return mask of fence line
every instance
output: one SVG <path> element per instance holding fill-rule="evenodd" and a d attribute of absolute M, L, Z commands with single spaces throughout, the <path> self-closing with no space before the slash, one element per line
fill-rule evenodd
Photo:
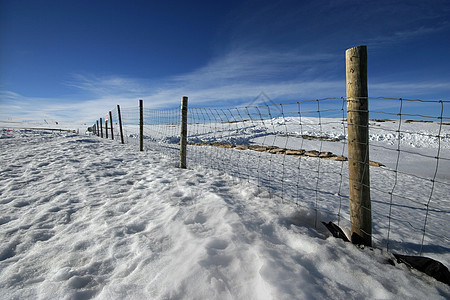
<path fill-rule="evenodd" d="M 346 98 L 327 98 L 289 103 L 247 106 L 224 109 L 212 108 L 188 108 L 187 166 L 201 166 L 220 170 L 264 188 L 287 204 L 295 205 L 315 212 L 315 220 L 331 220 L 346 228 L 350 226 L 350 208 L 348 164 L 348 127 L 346 119 Z M 369 145 L 371 155 L 370 180 L 373 225 L 371 238 L 375 246 L 411 254 L 431 253 L 435 250 L 448 252 L 449 233 L 441 227 L 447 228 L 450 213 L 448 201 L 450 160 L 450 124 L 443 122 L 450 119 L 444 113 L 449 107 L 450 101 L 434 101 L 387 98 L 369 98 L 369 112 L 373 118 L 369 120 Z M 143 109 L 144 123 L 143 136 L 146 149 L 157 151 L 172 158 L 175 166 L 179 161 L 180 145 L 180 109 L 164 110 Z M 122 108 L 122 114 L 125 142 L 138 144 L 139 132 L 138 108 Z M 113 121 L 118 119 L 117 110 L 112 110 Z M 419 115 L 411 111 L 423 111 Z"/>

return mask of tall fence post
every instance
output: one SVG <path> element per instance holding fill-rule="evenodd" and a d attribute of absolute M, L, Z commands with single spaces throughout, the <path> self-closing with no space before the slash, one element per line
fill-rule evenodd
<path fill-rule="evenodd" d="M 347 98 L 348 151 L 349 186 L 350 208 L 350 214 L 352 241 L 355 242 L 354 236 L 355 232 L 363 240 L 359 242 L 367 246 L 372 246 L 372 226 L 369 173 L 369 146 L 368 142 L 369 132 L 368 122 L 369 118 L 368 101 L 367 74 L 367 46 L 358 46 L 346 50 L 346 76 Z"/>
<path fill-rule="evenodd" d="M 100 128 L 101 138 L 103 138 L 103 131 L 102 118 L 100 118 Z"/>
<path fill-rule="evenodd" d="M 113 141 L 114 139 L 113 124 L 112 113 L 110 110 L 109 113 L 110 124 L 111 130 L 111 137 Z"/>
<path fill-rule="evenodd" d="M 139 111 L 140 133 L 139 135 L 140 141 L 139 145 L 140 143 L 139 150 L 142 151 L 143 151 L 143 124 L 144 126 L 143 117 L 143 100 L 140 99 L 139 102 Z"/>
<path fill-rule="evenodd" d="M 119 124 L 120 129 L 121 143 L 124 144 L 123 130 L 122 125 L 122 121 L 121 116 L 120 107 L 121 106 L 117 105 L 118 114 Z"/>
<path fill-rule="evenodd" d="M 186 163 L 187 147 L 187 115 L 188 97 L 184 96 L 182 97 L 181 110 L 181 122 L 180 143 L 180 168 L 186 169 L 187 165 Z"/>
<path fill-rule="evenodd" d="M 99 136 L 100 135 L 99 130 L 99 122 L 97 119 L 96 124 L 96 135 Z"/>
<path fill-rule="evenodd" d="M 108 121 L 109 120 L 105 119 L 105 136 L 107 140 L 108 138 Z"/>

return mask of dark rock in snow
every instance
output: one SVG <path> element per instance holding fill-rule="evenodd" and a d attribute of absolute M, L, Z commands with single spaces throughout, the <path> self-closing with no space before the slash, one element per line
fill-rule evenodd
<path fill-rule="evenodd" d="M 363 245 L 368 246 L 365 243 L 365 241 L 361 236 L 354 232 L 353 232 L 351 236 L 351 242 L 356 245 Z"/>
<path fill-rule="evenodd" d="M 329 223 L 322 222 L 332 234 L 335 238 L 339 238 L 344 240 L 345 242 L 349 242 L 348 238 L 339 226 L 335 224 L 330 221 Z"/>
<path fill-rule="evenodd" d="M 410 267 L 422 272 L 434 278 L 439 281 L 450 285 L 450 272 L 447 267 L 440 262 L 433 259 L 427 257 L 417 256 L 410 256 L 397 254 L 393 253 L 394 257 L 397 259 L 397 263 L 403 263 Z M 345 234 L 339 226 L 335 224 L 330 221 L 329 223 L 322 222 L 332 234 L 336 238 L 340 238 L 346 242 L 350 242 Z M 351 237 L 352 241 L 351 242 L 356 245 L 364 245 L 364 240 L 357 233 L 353 233 Z M 392 265 L 396 264 L 389 258 L 388 263 Z"/>
<path fill-rule="evenodd" d="M 397 260 L 398 263 L 405 263 L 408 267 L 416 269 L 436 279 L 437 280 L 450 285 L 450 273 L 447 267 L 438 261 L 427 257 L 417 256 L 410 256 L 397 254 L 393 254 Z"/>

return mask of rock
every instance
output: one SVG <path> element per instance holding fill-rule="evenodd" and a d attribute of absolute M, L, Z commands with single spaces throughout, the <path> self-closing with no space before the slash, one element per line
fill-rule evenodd
<path fill-rule="evenodd" d="M 331 156 L 333 157 L 329 157 L 327 158 L 335 161 L 347 161 L 347 158 L 343 156 Z"/>
<path fill-rule="evenodd" d="M 416 269 L 434 278 L 439 281 L 450 285 L 450 272 L 446 266 L 440 262 L 430 258 L 421 256 L 410 256 L 397 254 L 393 253 L 394 257 L 396 258 L 398 263 L 405 263 L 408 267 Z"/>
<path fill-rule="evenodd" d="M 370 119 L 370 121 L 379 122 L 385 122 L 390 121 L 392 120 L 386 119 Z"/>
<path fill-rule="evenodd" d="M 219 147 L 222 148 L 234 148 L 235 146 L 236 145 L 228 144 L 220 144 Z"/>
<path fill-rule="evenodd" d="M 235 149 L 238 150 L 247 150 L 250 148 L 246 145 L 237 145 Z"/>
<path fill-rule="evenodd" d="M 251 148 L 251 150 L 262 152 L 264 152 L 268 150 L 270 150 L 266 147 L 260 147 L 262 146 L 259 147 Z"/>
<path fill-rule="evenodd" d="M 310 150 L 312 151 L 307 151 L 303 154 L 306 156 L 311 157 L 319 157 L 320 152 L 315 150 Z"/>
<path fill-rule="evenodd" d="M 386 166 L 382 164 L 377 162 L 371 161 L 369 161 L 369 165 L 372 166 L 379 167 L 383 167 Z"/>
<path fill-rule="evenodd" d="M 275 154 L 282 154 L 286 152 L 286 149 L 282 148 L 274 148 L 276 149 L 271 149 L 267 151 L 268 153 Z"/>
<path fill-rule="evenodd" d="M 350 242 L 349 240 L 342 229 L 337 225 L 331 222 L 331 221 L 328 223 L 322 222 L 322 223 L 332 234 L 335 238 L 339 238 L 345 241 L 346 242 Z"/>
<path fill-rule="evenodd" d="M 322 158 L 329 158 L 333 156 L 336 156 L 331 152 L 320 152 L 319 157 Z"/>
<path fill-rule="evenodd" d="M 285 153 L 286 155 L 301 156 L 305 154 L 305 150 L 301 149 L 297 150 L 286 150 Z"/>

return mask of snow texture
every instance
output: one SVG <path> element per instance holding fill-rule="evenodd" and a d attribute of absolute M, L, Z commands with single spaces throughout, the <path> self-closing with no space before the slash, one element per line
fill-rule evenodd
<path fill-rule="evenodd" d="M 173 167 L 173 160 L 154 151 L 137 152 L 135 147 L 93 137 L 73 134 L 25 130 L 3 130 L 0 141 L 0 211 L 0 294 L 3 299 L 294 299 L 347 299 L 360 298 L 383 299 L 445 299 L 450 297 L 450 287 L 403 265 L 392 266 L 386 262 L 393 256 L 382 250 L 363 250 L 330 236 L 325 227 L 321 225 L 314 229 L 315 213 L 310 210 L 286 204 L 278 198 L 248 182 L 218 171 L 200 167 L 184 170 Z"/>
<path fill-rule="evenodd" d="M 447 196 L 450 185 L 450 127 L 447 123 L 380 119 L 372 119 L 369 124 L 370 142 L 370 160 L 382 163 L 385 167 L 370 167 L 370 173 L 373 228 L 372 240 L 375 246 L 408 255 L 426 255 L 448 264 L 450 260 L 449 235 L 447 230 L 449 218 L 449 200 Z M 277 196 L 287 202 L 315 212 L 315 226 L 320 221 L 334 221 L 345 229 L 350 228 L 350 214 L 348 190 L 348 162 L 340 162 L 314 158 L 279 155 L 247 150 L 225 149 L 219 147 L 189 145 L 188 150 L 188 165 L 219 170 L 267 189 L 271 196 Z M 212 113 L 195 113 L 196 109 L 192 109 L 188 129 L 188 141 L 192 143 L 211 143 L 261 145 L 280 148 L 314 150 L 347 156 L 347 123 L 341 118 L 293 117 L 282 116 L 262 120 L 260 113 L 253 119 L 236 121 L 227 110 L 214 110 L 214 116 L 206 117 Z M 144 141 L 147 149 L 153 149 L 172 157 L 173 162 L 178 162 L 179 149 L 176 144 L 179 140 L 179 112 L 175 110 L 160 119 L 161 111 L 149 116 L 147 123 L 153 120 L 154 125 L 144 125 Z M 129 143 L 136 143 L 137 126 L 125 125 Z M 195 115 L 202 115 L 202 119 L 195 119 Z"/>

